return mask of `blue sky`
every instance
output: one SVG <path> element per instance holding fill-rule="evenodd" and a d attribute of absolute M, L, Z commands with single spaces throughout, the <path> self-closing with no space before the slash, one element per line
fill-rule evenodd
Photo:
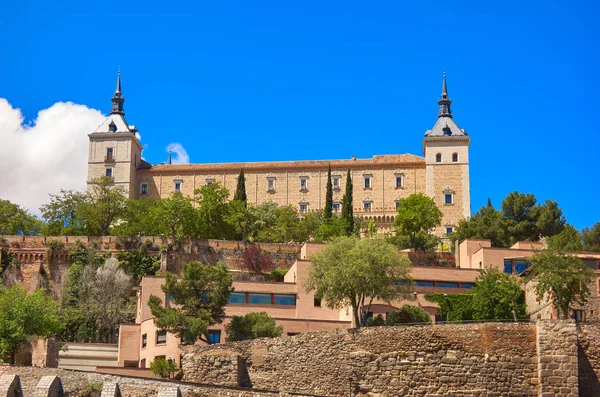
<path fill-rule="evenodd" d="M 597 23 L 600 7 L 596 2 L 448 2 L 378 2 L 264 1 L 138 2 L 26 1 L 0 2 L 0 96 L 22 112 L 26 124 L 35 120 L 39 111 L 66 100 L 108 113 L 117 70 L 121 66 L 127 120 L 140 129 L 145 159 L 154 164 L 166 160 L 166 145 L 179 141 L 188 152 L 191 162 L 249 161 L 370 157 L 374 154 L 405 153 L 421 154 L 423 133 L 435 123 L 443 68 L 447 69 L 449 90 L 456 122 L 471 135 L 471 188 L 473 212 L 486 203 L 488 196 L 497 206 L 510 191 L 533 192 L 540 201 L 549 198 L 558 201 L 569 222 L 581 229 L 600 220 L 600 188 L 597 163 L 600 158 L 599 129 L 593 125 L 598 114 L 600 29 Z M 12 165 L 0 162 L 0 169 L 7 170 Z"/>

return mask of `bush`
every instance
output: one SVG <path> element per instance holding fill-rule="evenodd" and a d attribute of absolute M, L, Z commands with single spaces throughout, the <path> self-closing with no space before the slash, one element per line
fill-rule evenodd
<path fill-rule="evenodd" d="M 421 307 L 405 304 L 398 310 L 396 310 L 388 314 L 387 321 L 387 325 L 395 325 L 411 323 L 430 323 L 431 321 L 430 315 Z"/>
<path fill-rule="evenodd" d="M 372 317 L 368 318 L 367 322 L 367 326 L 382 326 L 386 325 L 386 322 L 382 315 L 383 314 L 379 314 L 375 317 Z"/>
<path fill-rule="evenodd" d="M 227 341 L 240 341 L 264 337 L 277 337 L 281 336 L 283 330 L 283 326 L 277 326 L 275 320 L 269 316 L 266 312 L 252 312 L 242 316 L 233 316 L 230 323 L 226 325 L 225 329 L 227 337 Z"/>
<path fill-rule="evenodd" d="M 159 357 L 150 363 L 150 368 L 153 374 L 162 378 L 170 378 L 171 374 L 175 375 L 175 372 L 179 370 L 177 366 L 173 361 L 169 361 L 161 357 Z"/>
<path fill-rule="evenodd" d="M 276 269 L 271 272 L 271 273 L 267 275 L 267 280 L 271 281 L 282 282 L 284 281 L 284 278 L 287 273 L 289 269 Z"/>
<path fill-rule="evenodd" d="M 252 273 L 264 273 L 271 272 L 275 266 L 271 258 L 270 254 L 262 250 L 256 245 L 252 244 L 247 247 L 244 251 L 242 255 L 242 259 L 239 265 L 241 269 L 249 271 Z"/>

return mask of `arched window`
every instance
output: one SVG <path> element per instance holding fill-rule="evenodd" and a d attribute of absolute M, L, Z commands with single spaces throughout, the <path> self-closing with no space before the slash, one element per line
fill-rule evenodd
<path fill-rule="evenodd" d="M 113 122 L 112 121 L 109 125 L 109 132 L 117 132 L 117 127 L 115 123 Z"/>
<path fill-rule="evenodd" d="M 452 162 L 458 162 L 458 153 L 453 153 L 452 156 Z"/>
<path fill-rule="evenodd" d="M 441 153 L 437 153 L 436 156 L 436 162 L 438 162 L 438 163 L 442 161 L 442 157 Z"/>

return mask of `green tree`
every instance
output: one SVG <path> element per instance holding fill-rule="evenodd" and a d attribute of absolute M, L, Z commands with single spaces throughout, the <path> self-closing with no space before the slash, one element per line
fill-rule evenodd
<path fill-rule="evenodd" d="M 226 337 L 227 341 L 240 341 L 266 337 L 272 338 L 281 336 L 284 327 L 280 325 L 276 325 L 276 321 L 265 312 L 252 312 L 247 314 L 244 316 L 232 316 L 230 323 L 225 326 Z"/>
<path fill-rule="evenodd" d="M 393 236 L 387 237 L 386 240 L 401 250 L 412 248 L 412 244 L 419 249 L 425 251 L 434 251 L 438 247 L 439 241 L 438 237 L 434 235 L 424 232 L 419 232 L 415 237 L 415 242 L 411 243 L 410 236 L 408 236 L 397 234 Z"/>
<path fill-rule="evenodd" d="M 334 238 L 339 237 L 345 236 L 347 232 L 347 221 L 342 217 L 337 216 L 327 219 L 323 219 L 323 221 L 319 226 L 315 240 L 319 242 L 325 242 L 329 241 Z"/>
<path fill-rule="evenodd" d="M 596 252 L 600 252 L 600 222 L 597 222 L 593 227 L 589 228 L 584 228 L 582 231 L 583 246 L 583 250 L 587 251 Z"/>
<path fill-rule="evenodd" d="M 508 229 L 502 213 L 494 208 L 489 201 L 488 205 L 483 207 L 469 218 L 460 220 L 455 231 L 449 236 L 453 242 L 458 241 L 462 241 L 468 238 L 481 239 L 490 239 L 493 247 L 508 247 L 510 244 L 510 238 L 508 234 Z"/>
<path fill-rule="evenodd" d="M 80 192 L 60 190 L 60 195 L 50 195 L 50 202 L 41 206 L 40 210 L 43 219 L 47 222 L 42 232 L 45 235 L 65 235 L 72 236 L 85 234 L 85 225 L 78 215 L 82 206 L 86 201 L 86 195 Z"/>
<path fill-rule="evenodd" d="M 243 242 L 247 242 L 254 222 L 253 212 L 247 206 L 247 202 L 236 199 L 235 199 L 229 203 L 227 212 L 224 218 L 225 221 L 233 231 L 235 239 L 241 238 Z"/>
<path fill-rule="evenodd" d="M 39 221 L 34 216 L 29 214 L 28 211 L 9 201 L 0 199 L 0 235 L 35 235 L 39 234 L 41 225 Z"/>
<path fill-rule="evenodd" d="M 255 207 L 248 208 L 250 222 L 248 230 L 248 238 L 253 241 L 268 242 L 279 242 L 279 234 L 276 227 L 281 210 L 275 202 L 267 201 Z M 292 207 L 292 219 L 298 217 Z"/>
<path fill-rule="evenodd" d="M 353 190 L 351 174 L 350 168 L 347 173 L 346 185 L 345 189 L 345 193 L 342 199 L 342 218 L 346 219 L 347 231 L 347 235 L 349 236 L 353 234 L 354 230 L 354 221 L 355 223 L 353 212 Z"/>
<path fill-rule="evenodd" d="M 331 165 L 329 165 L 328 170 L 326 186 L 326 195 L 325 199 L 324 218 L 328 219 L 332 218 L 333 214 L 333 191 L 331 173 Z"/>
<path fill-rule="evenodd" d="M 419 306 L 404 304 L 400 309 L 393 311 L 388 314 L 386 324 L 391 326 L 409 323 L 430 323 L 431 319 L 430 315 L 424 309 Z"/>
<path fill-rule="evenodd" d="M 437 207 L 433 199 L 421 193 L 417 194 L 412 194 L 406 198 L 399 200 L 397 212 L 398 214 L 394 220 L 394 226 L 397 227 L 397 234 L 400 235 L 408 236 L 412 248 L 423 250 L 424 247 L 419 247 L 417 237 L 418 233 L 428 233 L 429 230 L 441 224 L 442 213 Z"/>
<path fill-rule="evenodd" d="M 455 322 L 459 322 L 473 320 L 473 294 L 451 294 L 451 295 L 439 293 L 432 294 L 426 294 L 425 299 L 439 304 L 439 313 L 446 321 Z"/>
<path fill-rule="evenodd" d="M 196 237 L 198 234 L 197 229 L 200 221 L 198 212 L 193 206 L 189 199 L 178 192 L 174 192 L 171 197 L 158 200 L 156 204 L 151 208 L 150 217 L 157 231 L 162 235 L 167 235 L 174 239 L 182 237 Z"/>
<path fill-rule="evenodd" d="M 473 307 L 473 318 L 477 320 L 501 320 L 512 319 L 527 318 L 524 290 L 522 290 L 516 277 L 506 274 L 495 268 L 482 270 L 476 281 L 473 291 L 472 305 Z"/>
<path fill-rule="evenodd" d="M 114 222 L 121 218 L 125 213 L 126 200 L 125 191 L 121 186 L 114 186 L 114 180 L 110 177 L 104 177 L 95 179 L 90 182 L 85 202 L 79 208 L 77 215 L 85 224 L 86 234 L 91 235 L 109 235 L 110 229 Z"/>
<path fill-rule="evenodd" d="M 242 168 L 238 177 L 236 191 L 234 196 L 234 200 L 237 200 L 244 203 L 244 206 L 247 206 L 247 198 L 245 184 L 245 176 L 244 171 Z"/>
<path fill-rule="evenodd" d="M 548 199 L 544 205 L 537 205 L 537 200 L 533 194 L 525 194 L 514 191 L 510 193 L 502 202 L 502 212 L 507 225 L 508 234 L 510 237 L 510 245 L 518 241 L 538 241 L 541 236 L 550 236 L 561 232 L 564 227 L 565 221 L 561 211 L 556 203 Z"/>
<path fill-rule="evenodd" d="M 121 267 L 128 275 L 132 276 L 136 283 L 140 281 L 143 276 L 150 275 L 155 275 L 160 269 L 160 257 L 150 255 L 148 251 L 144 249 L 131 249 L 133 250 L 122 251 L 115 254 L 118 261 Z"/>
<path fill-rule="evenodd" d="M 392 301 L 404 292 L 400 286 L 396 286 L 392 283 L 399 280 L 408 280 L 411 264 L 407 257 L 399 254 L 393 246 L 383 240 L 375 239 L 369 239 L 361 240 L 355 237 L 339 237 L 331 242 L 312 258 L 313 265 L 305 284 L 306 291 L 316 291 L 316 296 L 324 299 L 328 307 L 335 309 L 352 308 L 354 321 L 357 327 L 364 326 L 366 322 L 366 315 L 373 300 Z"/>
<path fill-rule="evenodd" d="M 372 238 L 376 236 L 377 234 L 377 226 L 373 218 L 369 218 L 369 220 L 367 228 L 367 236 L 370 238 Z"/>
<path fill-rule="evenodd" d="M 0 350 L 3 355 L 10 355 L 13 362 L 14 355 L 21 345 L 30 342 L 33 337 L 45 338 L 61 331 L 64 325 L 59 314 L 59 305 L 41 289 L 30 294 L 23 288 L 19 286 L 13 286 L 9 288 L 0 288 Z"/>
<path fill-rule="evenodd" d="M 141 199 L 128 199 L 125 205 L 125 209 L 120 222 L 111 229 L 111 234 L 118 236 L 155 236 L 163 234 L 165 227 L 163 219 L 155 219 L 158 214 L 162 210 L 161 206 L 162 200 L 157 200 L 149 197 Z"/>
<path fill-rule="evenodd" d="M 579 252 L 583 250 L 582 236 L 580 232 L 571 225 L 566 225 L 562 232 L 548 238 L 548 248 L 552 250 L 565 253 L 570 252 L 574 253 Z"/>
<path fill-rule="evenodd" d="M 582 260 L 575 256 L 567 255 L 556 253 L 550 250 L 539 252 L 530 258 L 532 265 L 527 276 L 527 281 L 534 281 L 535 292 L 536 296 L 539 301 L 544 301 L 547 297 L 552 302 L 560 318 L 569 318 L 571 314 L 571 309 L 574 304 L 584 305 L 591 293 L 589 285 L 595 278 L 595 274 L 593 270 L 584 265 Z"/>
<path fill-rule="evenodd" d="M 226 221 L 229 211 L 228 199 L 229 193 L 228 189 L 224 187 L 218 182 L 205 185 L 201 188 L 196 190 L 195 193 L 198 197 L 198 224 L 200 228 L 199 235 L 201 238 L 214 239 L 228 239 L 235 234 L 234 230 Z"/>
<path fill-rule="evenodd" d="M 183 266 L 182 278 L 178 279 L 176 275 L 167 272 L 165 284 L 160 287 L 165 294 L 172 298 L 175 307 L 164 307 L 160 298 L 152 295 L 148 301 L 156 326 L 161 330 L 165 330 L 185 340 L 189 343 L 193 343 L 198 339 L 210 344 L 207 333 L 208 327 L 222 322 L 225 315 L 224 308 L 232 291 L 232 277 L 227 267 L 223 262 L 216 265 L 204 265 L 199 262 L 190 262 Z"/>

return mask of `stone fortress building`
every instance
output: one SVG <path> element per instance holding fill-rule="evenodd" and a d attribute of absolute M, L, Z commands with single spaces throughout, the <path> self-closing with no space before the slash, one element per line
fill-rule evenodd
<path fill-rule="evenodd" d="M 452 231 L 460 220 L 470 215 L 469 154 L 470 136 L 455 123 L 450 107 L 452 102 L 448 94 L 446 78 L 444 74 L 437 121 L 423 136 L 423 156 L 408 154 L 376 155 L 368 159 L 326 160 L 199 164 L 170 164 L 151 165 L 142 159 L 142 146 L 136 136 L 137 129 L 125 120 L 124 101 L 119 74 L 109 117 L 89 136 L 88 181 L 104 176 L 113 177 L 117 186 L 122 186 L 130 198 L 166 198 L 176 191 L 190 197 L 204 185 L 218 181 L 234 194 L 240 169 L 244 169 L 246 177 L 246 189 L 249 205 L 257 205 L 270 200 L 280 205 L 291 205 L 301 213 L 322 210 L 325 204 L 326 181 L 329 164 L 332 170 L 334 212 L 341 212 L 342 197 L 345 191 L 346 175 L 349 170 L 353 181 L 353 202 L 355 215 L 373 218 L 382 228 L 391 227 L 399 200 L 415 193 L 423 193 L 433 198 L 443 214 L 442 224 L 434 233 L 440 237 Z"/>

